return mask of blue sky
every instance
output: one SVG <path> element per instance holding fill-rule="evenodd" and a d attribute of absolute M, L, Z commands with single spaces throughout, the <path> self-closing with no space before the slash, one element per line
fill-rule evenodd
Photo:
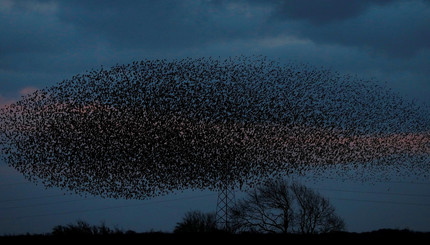
<path fill-rule="evenodd" d="M 288 1 L 264 0 L 136 1 L 112 1 L 0 0 L 0 106 L 17 100 L 26 93 L 53 85 L 76 74 L 102 66 L 107 67 L 143 59 L 213 56 L 262 55 L 285 62 L 307 63 L 358 76 L 365 79 L 375 79 L 404 96 L 406 100 L 413 100 L 430 106 L 430 0 L 345 1 L 341 0 Z M 185 212 L 193 208 L 213 212 L 216 200 L 216 193 L 188 193 L 164 197 L 167 202 L 156 202 L 147 206 L 115 208 L 97 212 L 66 212 L 76 210 L 91 210 L 112 206 L 125 206 L 143 203 L 136 201 L 84 199 L 74 195 L 59 198 L 57 189 L 46 189 L 27 182 L 14 170 L 2 163 L 0 169 L 0 191 L 2 195 L 0 202 L 0 220 L 0 233 L 46 232 L 55 225 L 73 222 L 80 218 L 97 224 L 103 220 L 107 223 L 141 231 L 152 229 L 170 230 Z M 316 183 L 314 187 L 327 186 L 331 191 L 320 192 L 331 197 L 340 213 L 345 217 L 348 228 L 353 231 L 362 231 L 380 228 L 408 228 L 429 231 L 430 227 L 423 217 L 430 217 L 430 185 L 425 185 L 426 180 L 412 177 L 385 182 L 364 182 L 356 180 L 345 182 L 333 179 Z M 359 199 L 378 202 L 335 200 L 340 199 Z M 345 190 L 361 191 L 370 193 L 345 192 Z M 394 195 L 379 194 L 387 191 Z M 180 199 L 192 196 L 196 199 Z"/>

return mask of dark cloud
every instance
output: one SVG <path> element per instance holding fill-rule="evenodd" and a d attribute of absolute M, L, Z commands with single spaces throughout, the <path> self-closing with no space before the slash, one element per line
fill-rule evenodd
<path fill-rule="evenodd" d="M 255 20 L 248 19 L 242 15 L 236 16 L 215 8 L 210 4 L 204 1 L 81 1 L 77 2 L 61 1 L 58 17 L 63 22 L 75 26 L 82 35 L 103 37 L 116 47 L 126 48 L 145 47 L 152 49 L 170 50 L 200 46 L 222 40 L 228 41 L 238 38 L 246 38 L 256 34 L 248 29 L 253 29 Z"/>
<path fill-rule="evenodd" d="M 365 51 L 375 54 L 380 54 L 396 58 L 405 58 L 413 56 L 422 50 L 430 48 L 430 10 L 430 6 L 417 4 L 405 3 L 398 3 L 383 8 L 370 10 L 357 17 L 340 22 L 336 22 L 320 26 L 302 25 L 300 29 L 297 29 L 297 34 L 304 37 L 309 38 L 316 42 L 337 44 L 360 48 Z"/>
<path fill-rule="evenodd" d="M 30 12 L 23 10 L 1 13 L 0 18 L 0 29 L 2 33 L 0 36 L 0 55 L 4 55 L 10 53 L 46 52 L 54 52 L 64 48 L 63 44 L 60 40 L 61 38 L 59 34 L 64 30 L 63 27 L 56 25 L 49 16 L 40 13 Z"/>
<path fill-rule="evenodd" d="M 92 49 L 102 45 L 110 45 L 114 48 L 124 50 L 136 49 L 174 53 L 180 50 L 202 48 L 209 44 L 246 40 L 250 42 L 261 39 L 283 35 L 295 36 L 304 39 L 309 39 L 317 43 L 342 45 L 359 48 L 367 52 L 390 57 L 411 57 L 421 50 L 429 47 L 430 41 L 430 1 L 370 0 L 315 0 L 311 1 L 295 0 L 284 1 L 274 0 L 255 0 L 169 1 L 59 1 L 49 0 L 28 1 L 24 0 L 15 6 L 16 11 L 1 15 L 1 28 L 7 31 L 9 35 L 1 35 L 0 40 L 2 44 L 0 50 L 3 55 L 9 52 L 51 52 L 75 49 Z"/>
<path fill-rule="evenodd" d="M 426 62 L 429 58 L 430 32 L 430 1 L 394 0 L 372 1 L 368 0 L 354 1 L 328 0 L 300 1 L 259 0 L 141 1 L 90 1 L 24 0 L 18 1 L 4 0 L 0 4 L 0 94 L 27 86 L 40 87 L 44 84 L 51 84 L 74 74 L 103 65 L 107 66 L 147 58 L 164 58 L 192 56 L 255 54 L 268 54 L 274 57 L 310 61 L 316 65 L 337 66 L 348 72 L 378 71 L 381 77 L 402 71 L 402 81 L 415 80 L 420 84 L 429 83 Z"/>
<path fill-rule="evenodd" d="M 339 21 L 349 19 L 358 16 L 368 9 L 374 6 L 381 6 L 400 0 L 347 0 L 349 1 L 341 0 L 314 0 L 310 1 L 298 0 L 289 0 L 285 1 L 273 0 L 252 0 L 253 4 L 266 5 L 271 5 L 272 9 L 272 15 L 277 18 L 282 19 L 290 19 L 305 20 L 318 25 L 335 21 Z"/>
<path fill-rule="evenodd" d="M 129 1 L 122 2 L 116 1 L 81 1 L 77 3 L 71 2 L 64 2 L 59 15 L 60 20 L 66 23 L 74 25 L 83 35 L 90 36 L 101 36 L 107 39 L 114 44 L 120 46 L 124 45 L 133 46 L 147 46 L 152 47 L 173 45 L 177 47 L 194 45 L 199 42 L 207 20 L 200 18 L 194 22 L 190 20 L 199 17 L 191 12 L 189 16 L 180 2 L 171 2 L 167 4 L 163 1 L 137 1 L 134 5 L 130 5 Z"/>
<path fill-rule="evenodd" d="M 294 35 L 317 43 L 342 45 L 359 48 L 366 52 L 379 55 L 385 55 L 389 57 L 411 57 L 421 50 L 430 48 L 430 0 L 410 0 L 406 1 L 392 0 L 382 0 L 378 1 L 366 0 L 353 0 L 349 1 L 337 0 L 315 0 L 311 1 L 295 0 L 284 1 L 272 0 L 254 0 L 248 1 L 236 0 L 235 3 L 247 6 L 256 9 L 264 9 L 268 12 L 266 24 L 268 28 L 278 28 L 271 34 L 280 33 Z M 221 1 L 225 5 L 229 5 L 232 1 Z"/>

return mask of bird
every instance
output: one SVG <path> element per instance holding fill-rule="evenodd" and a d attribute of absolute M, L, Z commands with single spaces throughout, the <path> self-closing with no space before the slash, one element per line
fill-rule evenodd
<path fill-rule="evenodd" d="M 429 131 L 428 114 L 420 114 L 420 109 L 394 94 L 366 81 L 307 65 L 281 64 L 262 56 L 240 56 L 224 59 L 207 57 L 172 60 L 143 60 L 121 65 L 117 64 L 109 69 L 103 67 L 75 75 L 49 88 L 39 90 L 0 110 L 0 145 L 6 162 L 32 180 L 39 180 L 48 186 L 54 186 L 80 193 L 98 195 L 103 197 L 145 199 L 184 189 L 219 189 L 228 186 L 235 188 L 254 186 L 279 173 L 301 173 L 311 170 L 323 171 L 336 164 L 352 164 L 360 162 L 391 166 L 403 161 L 405 154 L 429 154 L 429 134 L 413 137 L 409 143 L 418 145 L 416 153 L 405 147 L 394 147 L 401 134 L 413 130 L 418 134 Z M 400 135 L 396 139 L 386 135 Z"/>

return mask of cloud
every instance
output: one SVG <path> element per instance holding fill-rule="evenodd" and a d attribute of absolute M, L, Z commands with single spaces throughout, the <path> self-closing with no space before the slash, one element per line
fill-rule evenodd
<path fill-rule="evenodd" d="M 144 47 L 151 49 L 175 50 L 179 48 L 188 48 L 203 45 L 225 39 L 241 38 L 250 34 L 246 30 L 252 27 L 254 22 L 249 18 L 249 23 L 243 22 L 243 15 L 236 16 L 229 10 L 218 11 L 212 8 L 204 1 L 129 1 L 125 2 L 111 1 L 81 1 L 77 3 L 62 2 L 58 17 L 62 22 L 74 26 L 83 36 L 90 37 L 95 36 L 103 38 L 116 47 L 129 48 Z"/>
<path fill-rule="evenodd" d="M 15 102 L 18 98 L 17 96 L 13 97 L 7 96 L 0 94 L 0 108 L 11 104 Z M 18 91 L 19 96 L 23 96 L 34 92 L 38 89 L 34 87 L 24 87 Z"/>
<path fill-rule="evenodd" d="M 268 6 L 271 10 L 272 17 L 284 20 L 302 20 L 307 21 L 313 24 L 320 25 L 336 21 L 341 21 L 358 16 L 373 6 L 383 6 L 397 1 L 399 0 L 381 0 L 377 1 L 371 0 L 352 0 L 348 1 L 340 0 L 290 0 L 286 1 L 270 0 L 252 0 L 248 3 L 261 6 Z M 237 2 L 245 3 L 247 1 L 238 0 Z M 227 3 L 228 1 L 223 2 Z"/>
<path fill-rule="evenodd" d="M 267 28 L 275 30 L 271 34 L 278 32 L 284 34 L 294 35 L 298 37 L 311 40 L 316 43 L 341 45 L 349 47 L 356 47 L 371 54 L 397 58 L 405 58 L 414 56 L 422 50 L 430 48 L 430 33 L 426 30 L 430 30 L 430 1 L 410 1 L 388 0 L 377 1 L 365 0 L 350 1 L 336 0 L 320 0 L 308 1 L 298 0 L 282 1 L 270 0 L 266 1 L 260 0 L 246 1 L 236 0 L 235 3 L 245 4 L 250 8 L 260 9 L 264 7 L 267 11 L 266 22 Z M 229 5 L 232 1 L 222 1 L 225 7 Z"/>
<path fill-rule="evenodd" d="M 336 22 L 321 26 L 307 26 L 297 31 L 298 35 L 307 37 L 318 43 L 329 43 L 357 47 L 367 52 L 380 55 L 384 55 L 397 58 L 402 57 L 410 57 L 415 55 L 422 50 L 430 48 L 430 33 L 425 30 L 430 30 L 430 5 L 404 2 L 395 4 L 382 8 L 373 8 L 359 16 L 340 22 Z"/>
<path fill-rule="evenodd" d="M 41 13 L 51 13 L 56 11 L 58 7 L 56 2 L 55 1 L 45 0 L 18 0 L 20 1 L 12 0 L 2 0 L 0 3 L 0 11 L 5 12 L 9 12 L 18 9 L 18 10 L 22 10 Z"/>
<path fill-rule="evenodd" d="M 23 1 L 19 4 L 4 4 L 0 25 L 10 35 L 1 35 L 0 40 L 2 44 L 0 48 L 2 55 L 12 52 L 50 52 L 66 52 L 96 49 L 101 46 L 107 46 L 119 51 L 124 50 L 137 49 L 160 54 L 173 53 L 188 49 L 204 48 L 208 45 L 245 40 L 249 43 L 270 38 L 274 39 L 284 36 L 310 40 L 316 43 L 341 45 L 349 47 L 356 47 L 373 54 L 391 57 L 411 57 L 430 46 L 430 8 L 429 1 L 415 1 L 383 0 L 379 1 L 361 0 L 346 1 L 338 0 L 323 0 L 305 1 L 301 0 L 279 1 L 272 0 L 194 1 L 129 1 L 125 2 L 113 1 L 40 1 Z"/>
<path fill-rule="evenodd" d="M 6 97 L 0 94 L 0 108 L 10 104 L 16 101 L 13 100 L 13 99 Z"/>
<path fill-rule="evenodd" d="M 404 1 L 396 0 L 374 1 L 367 0 L 359 1 L 322 0 L 310 1 L 241 0 L 157 1 L 91 1 L 23 0 L 19 1 L 2 1 L 0 5 L 0 83 L 2 94 L 10 93 L 17 94 L 22 87 L 35 87 L 42 88 L 94 68 L 150 58 L 175 58 L 205 56 L 217 56 L 261 54 L 283 59 L 309 62 L 317 66 L 324 65 L 349 73 L 368 75 L 383 80 L 390 80 L 409 91 L 415 87 L 421 97 L 425 97 L 429 82 L 426 64 L 430 54 L 430 10 L 429 1 Z"/>
<path fill-rule="evenodd" d="M 26 87 L 22 88 L 19 92 L 19 94 L 23 96 L 29 94 L 33 93 L 33 92 L 37 91 L 37 88 L 33 87 Z"/>
<path fill-rule="evenodd" d="M 0 35 L 0 57 L 12 53 L 20 53 L 55 52 L 66 49 L 64 40 L 70 37 L 68 33 L 69 31 L 66 26 L 58 25 L 54 13 L 54 11 L 50 12 L 37 7 L 37 3 L 36 1 L 30 6 L 24 7 L 25 1 L 17 3 L 21 3 L 21 5 L 13 4 L 6 8 L 0 8 L 0 28 L 2 35 Z"/>

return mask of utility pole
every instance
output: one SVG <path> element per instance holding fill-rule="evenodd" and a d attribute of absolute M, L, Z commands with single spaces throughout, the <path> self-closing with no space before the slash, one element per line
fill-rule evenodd
<path fill-rule="evenodd" d="M 231 223 L 230 219 L 231 213 L 231 208 L 234 206 L 235 202 L 235 192 L 233 186 L 227 185 L 226 184 L 223 188 L 218 191 L 218 195 L 216 211 L 216 222 L 219 229 L 226 231 L 231 231 Z"/>

